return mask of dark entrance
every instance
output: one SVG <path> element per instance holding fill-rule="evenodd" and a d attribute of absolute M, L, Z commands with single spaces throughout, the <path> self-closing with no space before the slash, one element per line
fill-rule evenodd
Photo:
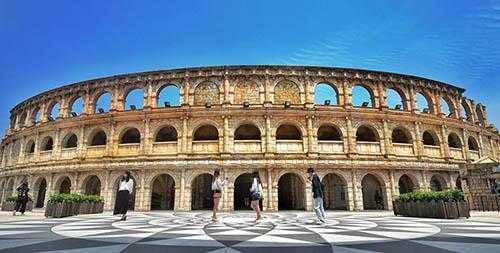
<path fill-rule="evenodd" d="M 192 205 L 191 210 L 210 210 L 213 208 L 212 193 L 211 188 L 213 177 L 211 174 L 206 173 L 197 176 L 193 181 L 191 186 L 192 190 L 191 192 L 192 200 L 191 198 Z"/>
<path fill-rule="evenodd" d="M 46 190 L 47 186 L 46 181 L 45 179 L 42 179 L 38 186 L 37 198 L 35 207 L 38 208 L 43 208 L 44 206 Z"/>
<path fill-rule="evenodd" d="M 305 201 L 304 190 L 304 184 L 298 175 L 293 173 L 287 173 L 282 176 L 279 180 L 278 185 L 278 210 L 305 210 L 304 201 Z"/>
<path fill-rule="evenodd" d="M 155 179 L 152 186 L 151 201 L 151 210 L 173 210 L 175 201 L 175 186 L 174 179 L 170 175 L 166 174 L 162 174 Z"/>

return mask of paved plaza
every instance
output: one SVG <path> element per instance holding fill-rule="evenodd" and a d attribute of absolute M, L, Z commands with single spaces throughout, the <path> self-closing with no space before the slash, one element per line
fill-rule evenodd
<path fill-rule="evenodd" d="M 98 215 L 80 216 L 61 219 L 45 219 L 39 215 L 10 217 L 5 212 L 0 217 L 0 252 L 63 252 L 67 253 L 84 252 L 194 252 L 230 253 L 297 252 L 423 252 L 427 253 L 440 252 L 498 252 L 500 245 L 500 219 L 496 218 L 475 217 L 470 219 L 447 220 L 395 217 L 389 212 L 329 212 L 327 224 L 317 225 L 311 212 L 290 212 L 268 213 L 261 222 L 255 223 L 251 212 L 236 212 L 222 215 L 219 223 L 210 223 L 210 212 L 200 212 L 175 213 L 169 212 L 131 213 L 127 221 L 122 222 L 108 213 Z"/>

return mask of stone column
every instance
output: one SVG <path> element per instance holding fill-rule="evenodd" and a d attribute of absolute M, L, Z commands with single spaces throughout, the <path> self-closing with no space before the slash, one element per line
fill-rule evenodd
<path fill-rule="evenodd" d="M 145 101 L 144 105 L 144 109 L 150 109 L 155 108 L 157 107 L 156 98 L 156 94 L 154 94 L 153 87 L 153 82 L 149 81 L 147 81 L 145 86 L 144 89 L 144 101 Z"/>
<path fill-rule="evenodd" d="M 387 94 L 386 96 L 387 88 L 386 90 L 382 83 L 378 83 L 377 85 L 379 96 L 379 100 L 380 110 L 385 111 L 388 109 L 387 100 Z"/>
<path fill-rule="evenodd" d="M 153 148 L 153 139 L 154 137 L 152 133 L 151 132 L 151 123 L 149 118 L 147 116 L 144 121 L 144 136 L 142 147 L 140 153 L 143 155 L 152 154 Z"/>
<path fill-rule="evenodd" d="M 421 179 L 422 181 L 421 190 L 424 190 L 425 191 L 430 189 L 430 185 L 428 181 L 427 180 L 426 172 L 422 170 L 421 173 Z"/>
<path fill-rule="evenodd" d="M 312 188 L 311 184 L 306 183 L 305 186 L 305 197 L 306 201 L 305 206 L 306 211 L 313 211 L 313 201 Z"/>
<path fill-rule="evenodd" d="M 271 81 L 268 74 L 270 73 L 268 72 L 270 71 L 266 70 L 265 83 L 265 97 L 264 106 L 266 106 L 267 107 L 271 105 L 273 100 L 271 97 L 271 92 L 272 88 L 271 85 Z"/>
<path fill-rule="evenodd" d="M 387 120 L 384 119 L 383 122 L 383 135 L 384 133 L 383 140 L 384 140 L 381 144 L 383 143 L 384 146 L 381 146 L 381 150 L 382 154 L 384 154 L 390 157 L 395 157 L 395 153 L 394 148 L 392 144 L 392 134 L 390 133 Z"/>
<path fill-rule="evenodd" d="M 53 174 L 49 174 L 47 177 L 47 186 L 45 194 L 44 205 L 44 207 L 47 207 L 47 205 L 50 195 L 54 193 L 54 188 L 53 190 L 54 184 L 54 176 Z"/>
<path fill-rule="evenodd" d="M 83 107 L 82 114 L 85 115 L 89 115 L 93 114 L 91 100 L 91 93 L 90 95 L 87 91 L 82 97 L 83 101 Z"/>
<path fill-rule="evenodd" d="M 114 205 L 113 200 L 113 184 L 111 176 L 111 171 L 109 170 L 107 170 L 105 175 L 104 186 L 104 190 L 101 196 L 105 199 L 104 208 L 106 210 L 110 210 L 112 209 Z"/>
<path fill-rule="evenodd" d="M 416 105 L 416 92 L 413 86 L 414 85 L 410 85 L 409 90 L 409 98 L 407 101 L 407 110 L 411 112 L 417 112 L 419 111 Z"/>
<path fill-rule="evenodd" d="M 188 152 L 188 118 L 187 116 L 183 116 L 181 117 L 182 121 L 182 138 L 180 154 L 187 154 Z"/>
<path fill-rule="evenodd" d="M 345 109 L 350 108 L 352 108 L 352 93 L 351 86 L 347 81 L 343 81 L 342 90 L 343 88 L 344 99 L 344 103 L 343 105 Z"/>
<path fill-rule="evenodd" d="M 357 155 L 356 144 L 354 140 L 352 125 L 351 120 L 349 117 L 346 117 L 346 130 L 347 142 L 343 141 L 345 142 L 343 143 L 347 143 L 347 152 L 349 156 Z"/>
<path fill-rule="evenodd" d="M 269 155 L 274 154 L 275 150 L 275 145 L 274 145 L 272 137 L 273 135 L 271 127 L 271 117 L 273 117 L 269 115 L 265 115 L 265 124 L 266 130 L 265 128 L 266 134 L 266 151 L 265 149 L 266 155 Z"/>
<path fill-rule="evenodd" d="M 183 91 L 183 97 L 181 106 L 185 107 L 189 106 L 189 100 L 190 102 L 189 95 L 189 90 L 191 86 L 191 83 L 188 77 L 188 75 L 186 72 L 186 78 L 184 80 L 184 86 L 182 87 Z"/>
<path fill-rule="evenodd" d="M 395 196 L 399 194 L 399 190 L 395 189 L 399 186 L 398 185 L 395 181 L 394 174 L 394 170 L 390 169 L 392 170 L 389 171 L 390 183 L 391 196 Z M 388 199 L 388 204 L 389 202 L 392 207 L 392 199 Z"/>
<path fill-rule="evenodd" d="M 310 115 L 312 116 L 306 116 L 307 125 L 308 137 L 308 155 L 314 157 L 316 157 L 318 154 L 317 147 L 318 143 L 317 142 L 317 138 L 316 134 L 314 130 L 313 124 L 313 120 L 315 119 L 314 115 Z"/>
<path fill-rule="evenodd" d="M 230 83 L 227 76 L 228 72 L 226 70 L 226 73 L 224 77 L 224 85 L 223 87 L 224 91 L 223 104 L 228 105 L 231 103 L 230 100 L 229 91 L 230 87 Z"/>
<path fill-rule="evenodd" d="M 314 85 L 311 80 L 310 77 L 306 77 L 305 80 L 305 104 L 306 108 L 313 108 L 314 106 L 314 96 L 313 98 L 314 90 Z"/>
<path fill-rule="evenodd" d="M 420 131 L 420 122 L 415 122 L 415 126 L 414 124 L 415 130 L 415 135 L 413 139 L 413 145 L 415 152 L 415 153 L 419 159 L 424 155 L 423 145 L 422 138 Z"/>
<path fill-rule="evenodd" d="M 442 139 L 441 144 L 441 152 L 445 159 L 449 159 L 451 158 L 448 146 L 448 139 L 446 133 L 447 132 L 446 129 L 447 128 L 446 125 L 441 125 L 441 135 Z"/>
<path fill-rule="evenodd" d="M 272 170 L 271 168 L 267 168 L 266 174 L 267 176 L 267 210 L 263 210 L 266 211 L 277 211 L 277 209 L 275 206 L 275 201 L 273 193 L 273 187 L 272 174 Z"/>
<path fill-rule="evenodd" d="M 230 144 L 229 131 L 230 133 L 229 124 L 229 120 L 230 116 L 224 115 L 223 118 L 224 125 L 223 134 L 223 144 L 222 155 L 228 155 L 231 153 Z"/>
<path fill-rule="evenodd" d="M 353 169 L 351 173 L 352 185 L 352 200 L 355 212 L 356 211 L 358 211 L 363 210 L 362 191 L 362 187 L 360 182 L 358 182 L 356 173 L 354 169 Z"/>

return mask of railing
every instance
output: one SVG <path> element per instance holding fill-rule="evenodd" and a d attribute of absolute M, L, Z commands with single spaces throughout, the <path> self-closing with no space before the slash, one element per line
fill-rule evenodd
<path fill-rule="evenodd" d="M 101 145 L 97 146 L 88 146 L 87 149 L 86 153 L 86 157 L 93 158 L 98 157 L 102 157 L 105 155 L 106 151 L 106 146 L 104 145 Z"/>
<path fill-rule="evenodd" d="M 342 141 L 326 141 L 322 140 L 324 141 L 318 141 L 318 152 L 321 153 L 343 153 L 344 151 L 344 146 Z"/>
<path fill-rule="evenodd" d="M 403 143 L 393 143 L 394 151 L 396 155 L 405 155 L 409 156 L 414 155 L 414 153 L 413 144 Z"/>
<path fill-rule="evenodd" d="M 450 147 L 449 150 L 449 154 L 451 158 L 456 159 L 463 159 L 463 155 L 462 150 L 461 148 L 454 148 Z"/>
<path fill-rule="evenodd" d="M 131 143 L 129 144 L 119 144 L 118 147 L 118 156 L 131 156 L 139 154 L 140 144 L 136 143 Z"/>
<path fill-rule="evenodd" d="M 235 140 L 234 143 L 234 152 L 237 153 L 260 153 L 262 152 L 262 148 L 261 141 L 259 140 Z"/>
<path fill-rule="evenodd" d="M 24 157 L 24 163 L 29 163 L 33 162 L 35 158 L 35 154 L 33 153 L 26 153 Z"/>
<path fill-rule="evenodd" d="M 177 149 L 177 142 L 175 141 L 171 141 L 173 142 L 157 142 L 153 143 L 153 154 L 176 154 L 178 150 Z"/>
<path fill-rule="evenodd" d="M 357 141 L 356 145 L 357 151 L 358 153 L 363 154 L 380 154 L 381 152 L 380 143 L 378 142 L 371 142 L 361 141 Z"/>
<path fill-rule="evenodd" d="M 429 157 L 441 158 L 441 150 L 439 146 L 425 145 L 424 146 L 424 154 Z"/>
<path fill-rule="evenodd" d="M 219 141 L 217 140 L 213 141 L 193 141 L 192 144 L 192 152 L 195 153 L 205 153 L 203 154 L 210 153 L 218 153 L 219 151 Z"/>
<path fill-rule="evenodd" d="M 42 161 L 46 161 L 51 159 L 53 154 L 53 150 L 49 150 L 47 151 L 40 151 L 39 156 L 39 160 Z"/>
<path fill-rule="evenodd" d="M 276 143 L 276 152 L 279 153 L 302 153 L 303 151 L 303 141 L 301 140 L 277 140 Z"/>
<path fill-rule="evenodd" d="M 469 150 L 469 155 L 470 159 L 476 161 L 474 160 L 479 160 L 480 158 L 479 151 L 473 150 Z"/>
<path fill-rule="evenodd" d="M 76 157 L 77 155 L 77 148 L 66 148 L 61 150 L 61 159 L 72 159 Z"/>

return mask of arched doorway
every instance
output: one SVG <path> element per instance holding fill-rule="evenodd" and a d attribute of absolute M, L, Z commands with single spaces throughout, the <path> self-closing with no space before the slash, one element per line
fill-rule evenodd
<path fill-rule="evenodd" d="M 157 176 L 153 182 L 152 186 L 151 199 L 151 210 L 174 210 L 175 196 L 175 184 L 174 180 L 171 175 L 165 174 Z"/>
<path fill-rule="evenodd" d="M 409 176 L 405 174 L 401 176 L 398 182 L 399 189 L 399 193 L 402 194 L 406 193 L 413 192 L 413 191 L 415 187 L 412 181 Z"/>
<path fill-rule="evenodd" d="M 132 179 L 134 183 L 133 185 L 133 189 L 130 197 L 129 200 L 128 210 L 134 211 L 135 207 L 136 189 L 138 182 L 132 175 L 131 179 Z M 122 178 L 122 176 L 119 176 L 116 180 L 114 186 L 114 200 L 116 206 L 116 197 L 118 193 L 120 182 Z"/>
<path fill-rule="evenodd" d="M 212 193 L 211 188 L 213 177 L 211 174 L 206 173 L 199 175 L 193 179 L 191 186 L 191 201 L 192 205 L 191 210 L 210 210 L 213 208 Z"/>
<path fill-rule="evenodd" d="M 457 187 L 455 188 L 461 191 L 463 190 L 462 187 L 462 181 L 461 177 L 458 177 L 456 180 L 455 186 Z"/>
<path fill-rule="evenodd" d="M 325 209 L 332 210 L 347 210 L 347 194 L 345 190 L 346 188 L 346 184 L 344 180 L 339 176 L 333 173 L 330 173 L 325 176 L 322 181 L 325 189 L 324 203 Z"/>
<path fill-rule="evenodd" d="M 250 203 L 250 193 L 249 191 L 251 187 L 253 181 L 252 174 L 250 173 L 246 173 L 237 177 L 234 184 L 234 209 L 237 210 L 251 210 Z"/>
<path fill-rule="evenodd" d="M 65 177 L 61 182 L 59 186 L 59 193 L 70 193 L 71 191 L 71 182 L 69 178 L 67 177 Z"/>
<path fill-rule="evenodd" d="M 382 187 L 380 182 L 375 176 L 371 174 L 367 174 L 362 180 L 363 210 L 381 210 L 385 207 Z"/>
<path fill-rule="evenodd" d="M 94 176 L 91 176 L 86 180 L 84 194 L 89 195 L 100 195 L 101 191 L 101 182 L 99 178 L 97 176 L 93 175 Z"/>
<path fill-rule="evenodd" d="M 294 173 L 286 173 L 279 179 L 278 186 L 278 210 L 305 210 L 304 183 L 298 175 Z"/>
<path fill-rule="evenodd" d="M 45 178 L 41 178 L 37 183 L 35 186 L 36 192 L 36 200 L 35 207 L 38 208 L 42 208 L 44 207 L 46 191 L 47 189 L 47 184 Z"/>
<path fill-rule="evenodd" d="M 440 176 L 439 175 L 435 175 L 431 177 L 430 185 L 431 191 L 442 191 L 446 185 L 446 183 L 444 179 Z"/>

